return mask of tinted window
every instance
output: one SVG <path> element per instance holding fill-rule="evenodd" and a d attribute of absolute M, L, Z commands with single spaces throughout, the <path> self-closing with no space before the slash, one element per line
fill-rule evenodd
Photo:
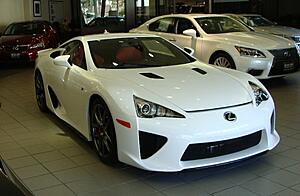
<path fill-rule="evenodd" d="M 149 30 L 151 31 L 162 32 L 171 33 L 175 33 L 174 28 L 174 18 L 164 18 L 162 19 L 161 19 L 150 24 L 149 26 Z"/>
<path fill-rule="evenodd" d="M 44 26 L 42 23 L 17 23 L 9 25 L 7 29 L 5 30 L 4 35 L 28 35 L 39 34 L 43 32 Z"/>
<path fill-rule="evenodd" d="M 251 26 L 269 26 L 274 25 L 274 23 L 265 18 L 261 16 L 246 16 L 244 17 L 248 19 L 247 24 Z"/>
<path fill-rule="evenodd" d="M 90 41 L 88 42 L 91 54 L 96 67 L 101 68 L 114 68 L 118 69 L 127 68 L 155 67 L 166 66 L 189 63 L 195 61 L 193 58 L 183 52 L 175 46 L 161 38 L 153 37 L 140 37 L 138 38 L 128 38 L 112 39 L 96 41 Z"/>
<path fill-rule="evenodd" d="M 243 32 L 250 31 L 246 26 L 239 22 L 235 20 L 228 17 L 202 17 L 200 18 L 195 18 L 195 19 L 203 30 L 208 34 L 231 33 L 229 32 Z"/>
<path fill-rule="evenodd" d="M 192 29 L 196 30 L 197 34 L 198 37 L 199 35 L 198 31 L 191 21 L 185 18 L 178 18 L 177 23 L 177 34 L 183 34 L 183 30 L 184 31 L 188 29 Z"/>
<path fill-rule="evenodd" d="M 78 41 L 73 41 L 69 43 L 68 43 L 60 48 L 65 48 L 64 55 L 70 55 L 70 61 L 71 63 L 80 67 L 85 70 L 87 69 L 86 62 L 85 58 L 84 49 L 82 42 Z"/>

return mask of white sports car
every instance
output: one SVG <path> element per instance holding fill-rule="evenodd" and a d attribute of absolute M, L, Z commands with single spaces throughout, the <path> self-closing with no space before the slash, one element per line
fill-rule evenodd
<path fill-rule="evenodd" d="M 195 56 L 203 62 L 246 72 L 260 79 L 265 79 L 275 77 L 280 77 L 298 71 L 300 66 L 298 53 L 295 44 L 291 41 L 278 36 L 253 32 L 250 28 L 236 20 L 225 15 L 209 14 L 173 14 L 171 15 L 159 16 L 148 21 L 139 27 L 131 30 L 134 33 L 146 33 L 158 35 L 165 38 L 181 47 L 192 47 L 195 51 Z"/>
<path fill-rule="evenodd" d="M 271 96 L 264 86 L 256 79 L 248 74 L 229 69 L 212 67 L 198 61 L 189 54 L 166 40 L 157 36 L 137 34 L 105 34 L 76 37 L 61 45 L 58 49 L 41 51 L 38 55 L 35 71 L 35 81 L 36 97 L 39 108 L 43 111 L 50 110 L 60 118 L 75 128 L 90 141 L 94 143 L 100 158 L 103 162 L 111 164 L 120 161 L 143 169 L 157 171 L 179 171 L 184 169 L 222 164 L 239 160 L 271 150 L 279 143 L 279 136 L 274 127 L 275 119 L 274 104 Z"/>

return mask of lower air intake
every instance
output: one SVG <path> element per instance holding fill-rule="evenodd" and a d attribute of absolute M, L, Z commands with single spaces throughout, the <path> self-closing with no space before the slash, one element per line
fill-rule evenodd
<path fill-rule="evenodd" d="M 181 161 L 188 161 L 200 159 L 210 158 L 229 154 L 244 150 L 248 148 L 252 147 L 256 145 L 260 142 L 261 138 L 262 131 L 258 131 L 258 132 L 245 136 L 233 139 L 214 142 L 205 143 L 193 144 L 189 145 L 185 151 L 181 159 Z"/>
<path fill-rule="evenodd" d="M 150 157 L 163 147 L 163 145 L 167 142 L 167 138 L 166 137 L 154 134 L 141 131 L 139 131 L 139 135 L 140 151 L 141 159 L 146 159 Z"/>

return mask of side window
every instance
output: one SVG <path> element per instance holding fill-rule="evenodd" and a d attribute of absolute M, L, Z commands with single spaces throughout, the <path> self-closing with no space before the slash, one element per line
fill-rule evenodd
<path fill-rule="evenodd" d="M 161 19 L 150 24 L 149 26 L 149 30 L 151 31 L 162 32 L 168 33 L 172 33 L 176 32 L 174 30 L 174 18 L 165 18 Z"/>
<path fill-rule="evenodd" d="M 86 62 L 85 57 L 83 44 L 81 42 L 79 43 L 78 43 L 76 47 L 72 50 L 70 59 L 72 63 L 73 64 L 78 66 L 85 70 L 87 70 Z"/>
<path fill-rule="evenodd" d="M 93 27 L 96 26 L 96 20 L 94 20 L 92 21 L 86 25 L 89 27 Z"/>
<path fill-rule="evenodd" d="M 177 26 L 176 33 L 179 34 L 183 34 L 183 30 L 184 31 L 188 29 L 192 29 L 196 30 L 197 34 L 197 37 L 201 36 L 200 35 L 198 31 L 191 21 L 189 19 L 183 18 L 179 18 L 177 19 L 177 23 L 176 28 Z"/>
<path fill-rule="evenodd" d="M 83 69 L 87 70 L 86 60 L 85 59 L 84 48 L 82 42 L 78 41 L 73 41 L 62 47 L 66 49 L 63 54 L 66 55 L 70 55 L 70 62 L 75 65 L 82 68 Z"/>
<path fill-rule="evenodd" d="M 66 44 L 61 46 L 60 48 L 64 48 L 65 50 L 62 55 L 70 55 L 72 50 L 73 50 L 76 45 L 77 41 L 73 41 Z"/>

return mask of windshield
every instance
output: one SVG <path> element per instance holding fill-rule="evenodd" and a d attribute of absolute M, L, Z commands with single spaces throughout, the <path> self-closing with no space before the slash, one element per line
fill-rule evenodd
<path fill-rule="evenodd" d="M 230 18 L 231 17 L 202 17 L 200 18 L 195 18 L 195 19 L 203 30 L 208 34 L 217 34 L 235 32 L 243 32 L 250 31 L 246 26 L 235 20 Z"/>
<path fill-rule="evenodd" d="M 247 24 L 253 27 L 258 26 L 270 26 L 274 25 L 274 23 L 265 18 L 261 16 L 243 16 L 248 19 Z"/>
<path fill-rule="evenodd" d="M 38 23 L 15 23 L 17 24 L 12 24 L 5 30 L 4 35 L 32 35 L 41 33 L 43 28 L 42 29 L 42 24 Z"/>
<path fill-rule="evenodd" d="M 123 38 L 102 40 L 90 41 L 88 43 L 91 55 L 95 65 L 99 68 L 112 68 L 116 69 L 133 68 L 157 67 L 174 65 L 190 63 L 196 60 L 191 57 L 173 45 L 161 38 L 157 37 L 138 37 L 136 38 Z"/>

